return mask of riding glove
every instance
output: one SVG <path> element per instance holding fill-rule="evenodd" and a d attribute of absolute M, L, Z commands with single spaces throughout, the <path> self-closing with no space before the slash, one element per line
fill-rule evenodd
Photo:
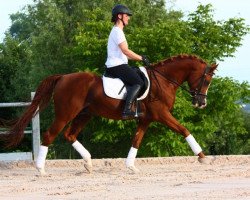
<path fill-rule="evenodd" d="M 142 61 L 145 66 L 150 67 L 151 64 L 150 63 L 149 59 L 144 55 L 142 55 Z"/>

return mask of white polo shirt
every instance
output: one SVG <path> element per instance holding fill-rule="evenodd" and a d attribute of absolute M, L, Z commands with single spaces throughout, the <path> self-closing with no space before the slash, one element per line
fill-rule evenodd
<path fill-rule="evenodd" d="M 123 53 L 118 45 L 125 41 L 126 42 L 127 42 L 123 31 L 118 27 L 114 26 L 111 31 L 109 36 L 107 48 L 107 60 L 105 64 L 108 68 L 124 64 L 128 64 L 128 59 L 126 55 L 124 54 Z"/>

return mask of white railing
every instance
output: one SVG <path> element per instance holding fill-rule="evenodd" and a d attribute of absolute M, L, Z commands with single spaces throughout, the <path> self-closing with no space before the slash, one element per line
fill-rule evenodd
<path fill-rule="evenodd" d="M 36 160 L 38 154 L 40 143 L 40 125 L 39 112 L 37 112 L 37 113 L 32 119 L 32 130 L 25 130 L 24 133 L 27 134 L 32 134 L 32 152 L 18 152 L 4 153 L 0 153 L 0 161 L 20 160 Z M 25 107 L 30 105 L 32 103 L 30 102 L 16 102 L 12 103 L 0 103 L 0 108 L 5 107 Z M 33 99 L 35 94 L 35 92 L 31 92 L 31 99 Z M 0 132 L 0 134 L 4 134 L 4 130 L 3 132 Z"/>

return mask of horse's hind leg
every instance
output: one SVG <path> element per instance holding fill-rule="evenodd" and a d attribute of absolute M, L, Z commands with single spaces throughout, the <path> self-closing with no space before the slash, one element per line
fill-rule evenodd
<path fill-rule="evenodd" d="M 138 125 L 137 128 L 136 134 L 134 136 L 132 143 L 132 147 L 131 147 L 126 160 L 126 167 L 135 173 L 139 172 L 139 171 L 135 166 L 135 164 L 134 164 L 137 153 L 138 150 L 144 135 L 150 123 L 150 121 L 144 120 L 140 120 Z"/>
<path fill-rule="evenodd" d="M 43 141 L 41 147 L 40 145 L 38 156 L 36 162 L 36 167 L 41 174 L 42 175 L 46 174 L 45 173 L 45 162 L 48 150 L 48 146 L 53 142 L 55 138 L 58 134 L 65 126 L 68 122 L 63 121 L 61 120 L 55 119 L 55 120 L 51 126 L 45 133 L 43 137 Z"/>
<path fill-rule="evenodd" d="M 66 140 L 72 143 L 72 145 L 75 149 L 82 157 L 86 162 L 84 165 L 85 169 L 90 173 L 92 172 L 92 166 L 91 155 L 87 149 L 77 140 L 77 137 L 79 133 L 83 128 L 89 121 L 91 119 L 91 115 L 83 111 L 82 111 L 74 118 L 71 124 L 72 125 L 68 127 L 64 134 Z"/>

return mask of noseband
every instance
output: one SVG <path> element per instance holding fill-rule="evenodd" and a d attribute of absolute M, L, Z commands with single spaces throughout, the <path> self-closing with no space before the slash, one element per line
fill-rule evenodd
<path fill-rule="evenodd" d="M 176 81 L 165 75 L 161 72 L 156 69 L 152 68 L 148 68 L 151 69 L 150 74 L 151 78 L 152 76 L 151 74 L 153 74 L 153 75 L 156 80 L 159 87 L 160 87 L 159 81 L 158 81 L 156 76 L 154 72 L 156 72 L 162 76 L 163 78 L 180 87 L 184 90 L 188 92 L 189 92 L 192 97 L 200 96 L 204 96 L 206 97 L 208 95 L 201 93 L 201 91 L 203 86 L 206 82 L 206 79 L 205 79 L 207 75 L 213 76 L 213 73 L 209 73 L 211 66 L 207 65 L 202 75 L 198 80 L 200 80 L 199 84 L 198 85 L 194 90 L 190 90 L 180 84 Z"/>

